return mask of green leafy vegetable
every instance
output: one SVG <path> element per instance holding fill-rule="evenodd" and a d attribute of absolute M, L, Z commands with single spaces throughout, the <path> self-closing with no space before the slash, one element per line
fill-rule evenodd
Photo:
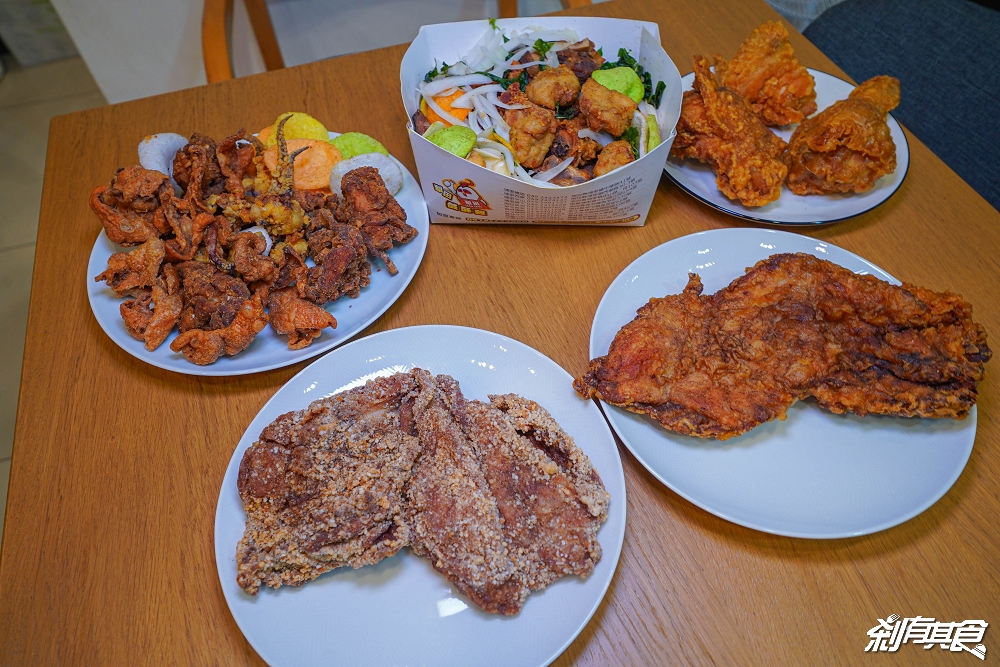
<path fill-rule="evenodd" d="M 440 70 L 437 66 L 433 69 L 426 73 L 423 80 L 426 82 L 431 82 L 435 77 L 447 75 L 450 67 L 447 63 L 442 63 L 440 66 Z"/>
<path fill-rule="evenodd" d="M 561 108 L 558 102 L 555 106 L 555 118 L 568 120 L 574 118 L 577 113 L 577 109 L 573 107 Z"/>
<path fill-rule="evenodd" d="M 495 18 L 489 18 L 489 23 L 492 29 L 495 30 L 499 30 L 498 26 L 497 25 L 497 19 Z"/>
<path fill-rule="evenodd" d="M 635 159 L 639 159 L 639 145 L 640 135 L 639 130 L 636 126 L 631 126 L 617 139 L 628 141 L 631 147 Z"/>
<path fill-rule="evenodd" d="M 537 38 L 533 46 L 535 50 L 539 55 L 543 60 L 551 48 L 554 42 L 547 42 Z"/>
<path fill-rule="evenodd" d="M 505 90 L 514 83 L 519 83 L 522 90 L 525 88 L 528 82 L 528 77 L 526 69 L 521 71 L 520 75 L 513 79 L 509 79 L 505 77 L 499 77 L 484 71 L 475 72 L 485 76 L 495 83 L 501 85 Z M 512 70 L 506 70 L 505 75 L 509 73 Z"/>
<path fill-rule="evenodd" d="M 619 67 L 628 67 L 634 70 L 639 77 L 643 81 L 644 91 L 643 99 L 657 108 L 659 107 L 665 85 L 662 81 L 657 83 L 654 91 L 652 77 L 625 48 L 620 48 L 618 54 L 618 61 L 607 61 L 599 68 L 602 70 L 607 70 Z"/>

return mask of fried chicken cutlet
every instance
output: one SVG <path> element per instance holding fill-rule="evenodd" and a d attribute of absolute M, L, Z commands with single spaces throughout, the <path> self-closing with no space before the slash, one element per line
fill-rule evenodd
<path fill-rule="evenodd" d="M 767 22 L 756 28 L 741 45 L 733 59 L 726 61 L 716 56 L 715 62 L 716 70 L 721 85 L 736 91 L 747 100 L 756 114 L 769 126 L 783 126 L 799 122 L 817 111 L 814 79 L 805 67 L 796 60 L 786 27 L 778 22 Z"/>
<path fill-rule="evenodd" d="M 307 410 L 282 415 L 263 431 L 259 440 L 243 454 L 238 485 L 247 515 L 247 529 L 237 549 L 238 581 L 247 592 L 255 595 L 261 583 L 274 587 L 301 584 L 341 565 L 370 565 L 408 545 L 488 613 L 516 615 L 530 592 L 541 589 L 565 575 L 589 576 L 602 555 L 596 532 L 607 517 L 609 496 L 589 459 L 540 405 L 515 395 L 490 396 L 491 402 L 466 401 L 455 379 L 416 368 L 312 404 Z"/>
<path fill-rule="evenodd" d="M 971 306 L 955 293 L 936 293 L 913 285 L 893 286 L 872 276 L 858 274 L 807 254 L 779 254 L 757 263 L 742 276 L 713 295 L 703 296 L 700 278 L 693 274 L 682 294 L 653 299 L 638 310 L 638 316 L 618 332 L 606 356 L 592 360 L 588 371 L 573 383 L 578 392 L 653 418 L 666 428 L 682 434 L 723 439 L 737 436 L 771 419 L 783 419 L 792 403 L 810 397 L 831 412 L 964 419 L 977 400 L 977 387 L 991 354 L 983 328 L 972 320 Z"/>
<path fill-rule="evenodd" d="M 783 158 L 789 169 L 786 183 L 792 192 L 798 195 L 861 192 L 871 190 L 879 178 L 894 171 L 896 167 L 896 147 L 886 120 L 886 115 L 900 103 L 900 85 L 897 79 L 887 76 L 876 76 L 855 88 L 846 100 L 838 101 L 817 115 L 807 119 L 798 126 L 789 141 L 788 149 Z"/>
<path fill-rule="evenodd" d="M 677 135 L 671 149 L 671 155 L 680 158 L 692 158 L 709 164 L 715 174 L 718 188 L 729 199 L 738 200 L 745 206 L 763 206 L 778 199 L 787 169 L 781 158 L 786 143 L 766 128 L 745 99 L 735 91 L 719 86 L 707 60 L 697 55 L 694 61 L 695 82 L 693 91 L 684 92 L 680 119 L 677 125 Z"/>

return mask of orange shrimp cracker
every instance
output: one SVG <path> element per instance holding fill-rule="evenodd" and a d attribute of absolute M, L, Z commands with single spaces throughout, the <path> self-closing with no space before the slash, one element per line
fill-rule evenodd
<path fill-rule="evenodd" d="M 288 151 L 290 155 L 307 146 L 307 149 L 295 156 L 293 164 L 293 185 L 295 189 L 309 190 L 329 188 L 330 173 L 334 165 L 341 161 L 342 157 L 338 149 L 328 142 L 309 139 L 291 139 L 286 142 Z M 268 169 L 273 174 L 277 165 L 277 149 L 275 145 L 265 149 L 263 155 L 264 162 Z"/>
<path fill-rule="evenodd" d="M 435 103 L 439 105 L 442 109 L 460 120 L 465 120 L 472 109 L 452 108 L 451 104 L 457 99 L 465 94 L 463 90 L 459 90 L 448 96 L 439 96 L 433 98 Z M 430 122 L 430 123 L 441 122 L 451 125 L 448 121 L 442 118 L 423 100 L 421 100 L 421 109 Z"/>

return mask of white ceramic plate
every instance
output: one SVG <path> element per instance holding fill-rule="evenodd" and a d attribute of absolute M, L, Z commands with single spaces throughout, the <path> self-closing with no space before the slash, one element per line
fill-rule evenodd
<path fill-rule="evenodd" d="M 396 160 L 403 173 L 404 187 L 394 196 L 407 214 L 407 223 L 417 229 L 418 235 L 408 243 L 394 246 L 388 253 L 400 272 L 391 277 L 380 260 L 372 260 L 371 284 L 361 290 L 359 298 L 342 297 L 324 307 L 337 319 L 337 329 L 326 329 L 305 349 L 289 350 L 285 336 L 280 336 L 268 325 L 256 337 L 247 349 L 234 356 L 222 356 L 213 364 L 201 366 L 191 363 L 182 354 L 171 351 L 169 345 L 178 334 L 176 328 L 153 353 L 146 350 L 143 343 L 128 334 L 118 308 L 123 301 L 103 282 L 95 282 L 93 278 L 106 269 L 110 255 L 127 249 L 111 242 L 103 229 L 94 244 L 87 270 L 88 295 L 93 312 L 100 325 L 113 341 L 130 354 L 157 367 L 186 374 L 206 376 L 229 376 L 261 372 L 297 363 L 322 353 L 345 342 L 373 322 L 399 298 L 416 273 L 427 246 L 429 231 L 429 219 L 419 184 L 402 164 Z"/>
<path fill-rule="evenodd" d="M 347 665 L 512 665 L 527 666 L 546 665 L 556 658 L 586 625 L 602 599 L 614 574 L 624 535 L 626 504 L 623 472 L 615 441 L 597 406 L 576 396 L 570 375 L 550 359 L 522 343 L 491 332 L 455 326 L 420 326 L 387 331 L 353 342 L 317 360 L 286 383 L 259 412 L 237 445 L 222 483 L 215 524 L 216 559 L 222 588 L 234 618 L 251 645 L 271 666 L 328 664 Z M 263 588 L 255 598 L 246 594 L 236 583 L 235 548 L 245 528 L 245 516 L 237 490 L 238 467 L 244 453 L 268 423 L 284 412 L 303 409 L 312 401 L 364 383 L 368 379 L 410 369 L 416 366 L 457 378 L 466 397 L 486 400 L 489 393 L 515 392 L 542 404 L 590 457 L 611 497 L 608 520 L 598 532 L 604 555 L 589 578 L 565 577 L 542 591 L 530 594 L 521 612 L 513 617 L 494 616 L 478 610 L 424 559 L 404 551 L 371 567 L 338 569 L 300 587 Z"/>
<path fill-rule="evenodd" d="M 729 521 L 766 532 L 796 537 L 829 538 L 857 536 L 885 529 L 912 518 L 936 502 L 954 484 L 970 456 L 976 431 L 976 409 L 964 420 L 835 415 L 806 400 L 790 408 L 787 420 L 766 423 L 735 439 L 719 441 L 674 434 L 645 417 L 605 404 L 605 414 L 626 446 L 655 477 L 692 503 Z M 705 295 L 718 291 L 758 261 L 776 253 L 805 252 L 826 259 L 860 274 L 868 273 L 897 285 L 899 281 L 869 262 L 841 248 L 800 235 L 763 229 L 722 229 L 685 236 L 656 247 L 635 260 L 610 284 L 595 314 L 590 343 L 590 358 L 605 355 L 618 330 L 635 317 L 636 310 L 651 298 L 682 292 L 691 271 L 702 276 Z"/>
<path fill-rule="evenodd" d="M 708 165 L 691 159 L 682 160 L 672 157 L 667 160 L 665 171 L 672 180 L 689 194 L 712 207 L 731 215 L 753 221 L 787 225 L 825 224 L 850 218 L 866 212 L 882 204 L 897 190 L 905 178 L 909 164 L 908 142 L 898 122 L 889 114 L 887 121 L 897 152 L 897 165 L 894 172 L 879 179 L 873 188 L 865 193 L 803 196 L 793 194 L 783 184 L 781 195 L 778 200 L 762 207 L 745 207 L 737 201 L 731 201 L 718 190 L 714 173 Z M 815 79 L 816 101 L 819 112 L 847 96 L 856 86 L 837 77 L 812 69 L 808 69 Z M 787 142 L 794 130 L 792 126 L 788 128 L 769 128 Z M 681 77 L 685 92 L 693 88 L 694 76 L 693 72 Z"/>

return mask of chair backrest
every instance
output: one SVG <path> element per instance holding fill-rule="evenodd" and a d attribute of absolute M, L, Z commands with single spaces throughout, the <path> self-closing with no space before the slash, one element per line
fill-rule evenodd
<path fill-rule="evenodd" d="M 212 83 L 233 78 L 233 69 L 231 63 L 230 50 L 233 1 L 244 1 L 255 37 L 266 67 L 268 71 L 284 68 L 284 63 L 266 4 L 265 0 L 205 0 L 203 9 L 202 36 L 203 59 L 208 82 Z"/>

